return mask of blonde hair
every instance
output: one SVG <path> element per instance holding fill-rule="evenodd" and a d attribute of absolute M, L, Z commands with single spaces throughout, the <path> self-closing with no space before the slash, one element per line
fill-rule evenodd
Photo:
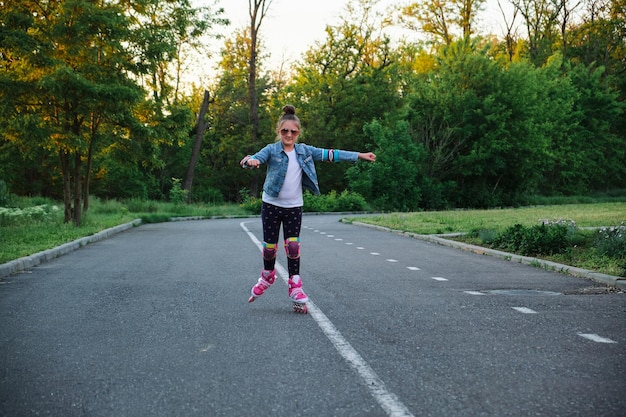
<path fill-rule="evenodd" d="M 297 125 L 298 128 L 301 132 L 301 123 L 299 119 L 295 114 L 296 110 L 294 106 L 290 105 L 285 105 L 282 110 L 283 114 L 279 119 L 277 125 L 277 132 L 281 130 L 282 124 L 286 121 L 294 121 Z"/>

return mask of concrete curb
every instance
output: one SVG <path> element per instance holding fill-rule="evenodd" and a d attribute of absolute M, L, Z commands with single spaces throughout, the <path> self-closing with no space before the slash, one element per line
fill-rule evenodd
<path fill-rule="evenodd" d="M 510 261 L 540 267 L 544 269 L 562 273 L 580 278 L 589 279 L 610 286 L 624 290 L 626 290 L 626 278 L 608 275 L 585 269 L 570 266 L 536 258 L 523 256 L 500 251 L 455 241 L 445 239 L 437 235 L 424 235 L 392 229 L 360 222 L 350 222 L 356 225 L 405 236 L 430 242 L 471 252 L 476 254 L 493 256 Z"/>
<path fill-rule="evenodd" d="M 14 260 L 0 265 L 0 278 L 22 271 L 32 268 L 38 265 L 79 249 L 84 246 L 104 239 L 127 230 L 133 227 L 138 226 L 142 223 L 141 218 L 134 221 L 111 228 L 101 231 L 93 235 L 78 239 L 51 249 L 36 253 L 32 255 Z"/>

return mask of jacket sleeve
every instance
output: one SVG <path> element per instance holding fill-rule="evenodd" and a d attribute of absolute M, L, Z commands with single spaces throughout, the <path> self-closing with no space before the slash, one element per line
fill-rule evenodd
<path fill-rule="evenodd" d="M 246 162 L 251 159 L 253 159 L 258 160 L 261 164 L 266 163 L 269 159 L 271 155 L 272 151 L 271 150 L 271 145 L 268 145 L 253 155 L 247 155 L 243 160 L 242 164 L 241 164 L 243 168 L 251 168 L 246 165 Z"/>
<path fill-rule="evenodd" d="M 358 152 L 349 151 L 334 149 L 330 149 L 318 148 L 310 146 L 309 147 L 311 150 L 313 157 L 314 161 L 333 162 L 354 162 L 358 161 Z"/>

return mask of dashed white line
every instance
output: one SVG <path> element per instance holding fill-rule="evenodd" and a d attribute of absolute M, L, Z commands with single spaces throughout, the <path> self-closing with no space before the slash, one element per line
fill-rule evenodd
<path fill-rule="evenodd" d="M 417 271 L 421 269 L 417 267 L 410 266 L 406 268 L 413 271 Z"/>
<path fill-rule="evenodd" d="M 432 277 L 433 280 L 440 281 L 448 281 L 448 279 L 441 277 Z"/>
<path fill-rule="evenodd" d="M 393 259 L 392 259 L 387 259 L 387 261 L 391 263 L 396 263 L 400 261 Z"/>
<path fill-rule="evenodd" d="M 380 253 L 374 252 L 370 252 L 371 255 L 378 256 L 380 255 Z"/>
<path fill-rule="evenodd" d="M 363 247 L 357 247 L 357 249 L 362 250 L 366 249 Z"/>
<path fill-rule="evenodd" d="M 337 241 L 343 241 L 343 239 L 339 238 L 337 238 L 333 240 Z"/>
<path fill-rule="evenodd" d="M 464 291 L 464 293 L 471 295 L 475 295 L 480 296 L 485 295 L 484 293 L 476 291 Z"/>
<path fill-rule="evenodd" d="M 511 307 L 515 310 L 521 313 L 526 314 L 537 314 L 537 312 L 529 308 L 523 307 Z"/>
<path fill-rule="evenodd" d="M 578 333 L 578 335 L 589 340 L 599 343 L 613 344 L 617 342 L 607 338 L 602 337 L 596 334 L 592 334 Z"/>

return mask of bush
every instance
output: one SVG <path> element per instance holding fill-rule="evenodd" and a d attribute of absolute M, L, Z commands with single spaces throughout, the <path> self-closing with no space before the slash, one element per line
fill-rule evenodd
<path fill-rule="evenodd" d="M 23 208 L 6 208 L 0 207 L 0 226 L 5 226 L 28 223 L 30 224 L 34 224 L 42 222 L 51 222 L 55 221 L 55 217 L 59 210 L 57 206 L 46 204 Z"/>
<path fill-rule="evenodd" d="M 619 258 L 626 257 L 626 227 L 623 222 L 620 226 L 601 228 L 598 232 L 595 242 L 596 250 L 599 255 L 612 257 L 613 258 Z"/>
<path fill-rule="evenodd" d="M 303 212 L 335 212 L 358 211 L 366 211 L 370 209 L 365 199 L 360 194 L 347 191 L 343 191 L 340 195 L 333 191 L 325 195 L 316 196 L 306 190 L 303 196 L 304 200 Z M 248 195 L 246 188 L 239 192 L 242 200 L 241 207 L 247 211 L 254 214 L 260 214 L 262 204 L 262 200 Z"/>
<path fill-rule="evenodd" d="M 493 243 L 493 247 L 525 255 L 551 255 L 565 252 L 567 248 L 571 246 L 570 237 L 574 235 L 575 225 L 572 221 L 568 222 L 561 220 L 553 222 L 544 220 L 541 224 L 529 227 L 517 224 L 508 228 L 494 239 Z"/>
<path fill-rule="evenodd" d="M 10 196 L 6 182 L 2 180 L 0 180 L 0 207 L 4 207 L 8 206 L 10 200 Z"/>

